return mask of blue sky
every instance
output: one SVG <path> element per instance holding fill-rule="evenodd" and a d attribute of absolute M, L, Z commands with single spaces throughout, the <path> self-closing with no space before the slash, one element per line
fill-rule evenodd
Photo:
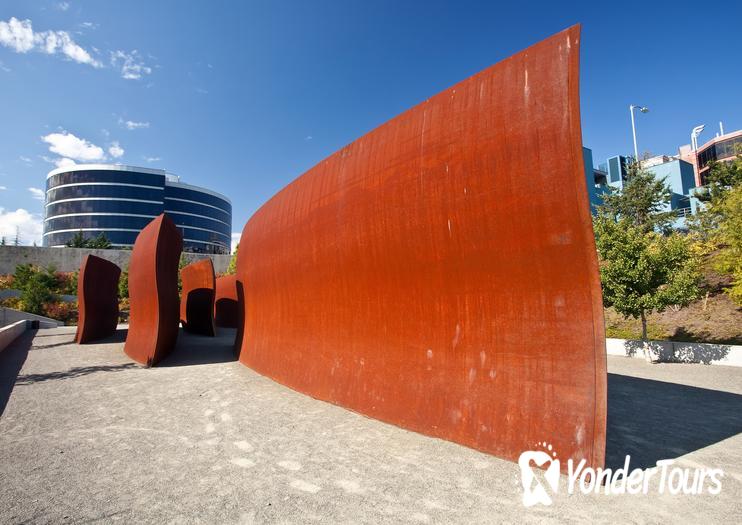
<path fill-rule="evenodd" d="M 691 127 L 705 122 L 701 143 L 712 137 L 722 119 L 726 132 L 742 128 L 742 41 L 739 37 L 742 1 L 718 1 L 709 7 L 697 2 L 538 2 L 358 0 L 318 1 L 187 1 L 1 0 L 0 7 L 0 234 L 14 237 L 17 225 L 26 244 L 39 239 L 45 175 L 63 158 L 99 160 L 168 169 L 189 183 L 206 186 L 230 196 L 234 204 L 233 231 L 239 232 L 250 215 L 284 185 L 339 148 L 415 104 L 478 71 L 574 23 L 582 22 L 581 92 L 583 139 L 598 163 L 610 155 L 632 151 L 628 104 L 649 105 L 651 112 L 638 118 L 639 150 L 675 155 L 679 145 L 688 143 Z"/>

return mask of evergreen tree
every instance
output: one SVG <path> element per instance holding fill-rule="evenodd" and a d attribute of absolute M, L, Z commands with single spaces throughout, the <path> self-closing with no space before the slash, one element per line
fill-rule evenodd
<path fill-rule="evenodd" d="M 237 259 L 239 247 L 239 243 L 235 246 L 235 250 L 231 257 L 226 274 L 232 274 L 230 275 L 236 274 Z"/>
<path fill-rule="evenodd" d="M 667 232 L 675 219 L 675 213 L 669 209 L 671 197 L 671 191 L 664 179 L 658 179 L 649 171 L 641 167 L 640 163 L 634 162 L 630 160 L 627 166 L 627 176 L 622 189 L 618 190 L 611 188 L 602 197 L 603 204 L 598 207 L 598 213 L 603 216 L 607 216 L 617 220 L 622 220 L 645 231 L 657 230 Z"/>
<path fill-rule="evenodd" d="M 675 214 L 667 209 L 671 192 L 664 181 L 655 179 L 651 173 L 635 163 L 629 166 L 629 174 L 622 190 L 614 190 L 604 198 L 604 204 L 598 207 L 598 213 L 594 221 L 596 244 L 600 259 L 600 269 L 604 303 L 606 307 L 614 307 L 617 312 L 627 317 L 640 318 L 642 323 L 642 339 L 647 340 L 647 315 L 654 311 L 660 312 L 672 305 L 685 306 L 698 296 L 700 276 L 698 261 L 689 238 L 669 229 Z"/>

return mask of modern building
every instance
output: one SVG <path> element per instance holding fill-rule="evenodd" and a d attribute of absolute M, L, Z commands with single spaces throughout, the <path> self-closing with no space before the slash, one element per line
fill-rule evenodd
<path fill-rule="evenodd" d="M 681 159 L 662 155 L 641 161 L 642 166 L 653 174 L 658 179 L 664 179 L 672 192 L 668 210 L 676 211 L 678 218 L 675 224 L 675 228 L 685 228 L 685 217 L 693 213 L 696 204 L 691 192 L 696 186 L 693 165 Z M 588 191 L 594 214 L 595 206 L 600 204 L 602 194 L 611 188 L 621 189 L 627 179 L 628 172 L 627 168 L 629 160 L 623 156 L 614 156 L 609 158 L 597 168 L 592 167 L 592 154 L 589 149 L 583 147 L 588 183 Z M 588 168 L 588 158 L 590 163 L 590 168 Z"/>
<path fill-rule="evenodd" d="M 708 173 L 710 161 L 715 161 L 720 162 L 733 160 L 738 154 L 742 154 L 742 129 L 728 134 L 717 134 L 717 136 L 707 142 L 694 151 L 691 145 L 684 145 L 679 148 L 679 157 L 694 166 L 697 187 L 705 185 L 705 178 Z"/>
<path fill-rule="evenodd" d="M 594 168 L 593 158 L 591 149 L 583 147 L 583 159 L 589 199 L 592 214 L 596 213 L 596 206 L 601 205 L 601 195 L 606 191 L 607 181 L 607 174 L 603 168 Z"/>
<path fill-rule="evenodd" d="M 63 246 L 80 230 L 85 237 L 93 237 L 103 233 L 115 247 L 128 247 L 133 245 L 138 234 L 153 218 L 164 212 L 172 219 L 182 232 L 185 252 L 229 254 L 231 245 L 231 201 L 226 197 L 208 189 L 181 183 L 177 177 L 162 170 L 109 164 L 80 164 L 53 170 L 47 175 L 43 246 Z"/>

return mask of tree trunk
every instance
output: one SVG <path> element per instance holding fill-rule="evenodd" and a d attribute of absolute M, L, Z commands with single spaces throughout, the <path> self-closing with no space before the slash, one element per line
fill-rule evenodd
<path fill-rule="evenodd" d="M 650 363 L 652 362 L 652 358 L 651 351 L 647 337 L 647 322 L 645 313 L 642 309 L 641 315 L 642 331 L 641 337 L 644 356 L 646 361 Z"/>

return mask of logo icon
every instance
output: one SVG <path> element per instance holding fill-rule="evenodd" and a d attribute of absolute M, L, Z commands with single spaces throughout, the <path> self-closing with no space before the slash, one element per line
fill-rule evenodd
<path fill-rule="evenodd" d="M 552 451 L 552 446 L 544 442 L 539 444 L 548 450 L 531 450 L 523 452 L 520 456 L 518 462 L 521 473 L 521 481 L 523 488 L 523 505 L 529 507 L 538 504 L 547 506 L 552 504 L 552 498 L 550 494 L 556 494 L 559 488 L 560 468 L 560 462 L 556 457 L 556 453 Z"/>

